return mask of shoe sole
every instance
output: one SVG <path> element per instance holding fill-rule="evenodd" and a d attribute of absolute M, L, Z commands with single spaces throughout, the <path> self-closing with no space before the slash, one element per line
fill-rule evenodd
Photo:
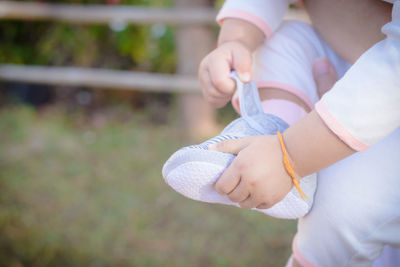
<path fill-rule="evenodd" d="M 240 206 L 236 203 L 232 202 L 226 195 L 219 195 L 212 186 L 235 157 L 230 154 L 201 149 L 183 149 L 174 153 L 164 166 L 163 171 L 163 176 L 167 184 L 181 194 L 194 200 L 211 203 L 216 203 L 229 205 Z M 284 199 L 268 209 L 252 209 L 277 218 L 294 219 L 304 216 L 310 209 L 310 205 L 293 192 L 293 190 L 286 195 Z M 301 184 L 311 188 L 314 187 L 311 183 L 315 183 L 315 177 L 310 176 L 302 179 Z M 215 164 L 214 160 L 217 152 L 220 164 Z"/>

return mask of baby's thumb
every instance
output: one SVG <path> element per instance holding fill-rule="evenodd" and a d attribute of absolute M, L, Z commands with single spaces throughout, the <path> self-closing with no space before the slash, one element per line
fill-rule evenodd
<path fill-rule="evenodd" d="M 251 53 L 246 49 L 244 48 L 240 48 L 242 49 L 237 49 L 231 52 L 233 57 L 232 60 L 232 65 L 233 69 L 237 72 L 239 78 L 242 82 L 246 83 L 250 82 L 252 77 L 251 78 L 252 58 Z"/>
<path fill-rule="evenodd" d="M 334 67 L 330 60 L 326 58 L 319 58 L 314 62 L 313 67 L 313 73 L 314 79 L 316 83 L 319 97 L 321 97 L 334 86 L 338 79 L 338 76 Z"/>
<path fill-rule="evenodd" d="M 247 147 L 249 143 L 249 139 L 248 138 L 244 138 L 242 139 L 237 139 L 225 140 L 215 144 L 210 144 L 208 147 L 209 150 L 217 151 L 236 155 L 242 150 L 246 147 Z"/>

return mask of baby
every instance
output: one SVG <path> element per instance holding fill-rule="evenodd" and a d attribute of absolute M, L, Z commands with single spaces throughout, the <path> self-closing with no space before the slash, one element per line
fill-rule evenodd
<path fill-rule="evenodd" d="M 319 179 L 324 182 L 319 185 L 313 210 L 310 214 L 299 221 L 299 230 L 293 245 L 295 263 L 307 266 L 320 266 L 369 265 L 380 255 L 384 244 L 400 245 L 400 214 L 398 207 L 400 197 L 399 164 L 392 160 L 400 158 L 400 117 L 400 81 L 399 70 L 400 54 L 400 1 L 393 4 L 393 21 L 384 27 L 383 32 L 389 37 L 371 48 L 352 66 L 336 54 L 314 30 L 311 26 L 300 22 L 280 22 L 287 8 L 287 1 L 267 0 L 253 0 L 249 1 L 227 0 L 218 18 L 222 24 L 219 47 L 204 59 L 200 67 L 199 74 L 206 100 L 219 108 L 230 100 L 235 86 L 229 77 L 230 69 L 235 69 L 243 82 L 249 82 L 252 75 L 260 90 L 263 110 L 275 119 L 266 120 L 271 125 L 269 134 L 225 141 L 209 147 L 220 152 L 227 152 L 237 155 L 215 183 L 215 190 L 242 207 L 264 209 L 273 208 L 280 203 L 291 205 L 285 200 L 289 193 L 295 193 L 292 182 L 282 163 L 282 148 L 273 131 L 281 131 L 278 126 L 283 124 L 276 117 L 289 124 L 295 123 L 284 132 L 283 137 L 299 177 L 304 177 L 358 151 L 363 151 L 374 144 L 371 149 L 361 154 L 357 154 L 319 173 Z M 320 100 L 312 75 L 312 63 L 320 57 L 329 58 L 342 79 Z M 239 104 L 247 128 L 252 128 L 245 118 L 248 111 Z M 191 177 L 180 177 L 190 187 Z M 315 103 L 316 109 L 297 122 L 301 117 L 314 108 Z M 249 66 L 254 52 L 252 72 Z M 239 102 L 246 101 L 239 92 Z M 296 202 L 302 200 L 297 196 Z"/>

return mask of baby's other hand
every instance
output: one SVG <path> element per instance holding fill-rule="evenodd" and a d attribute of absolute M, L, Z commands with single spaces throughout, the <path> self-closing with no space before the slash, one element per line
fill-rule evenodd
<path fill-rule="evenodd" d="M 214 187 L 218 193 L 227 195 L 231 201 L 239 203 L 240 207 L 248 209 L 255 208 L 266 209 L 271 207 L 278 202 L 282 200 L 293 187 L 291 178 L 287 173 L 283 165 L 282 157 L 282 153 L 278 137 L 275 135 L 263 135 L 259 136 L 252 136 L 241 139 L 228 140 L 209 146 L 209 149 L 227 153 L 236 154 L 237 156 L 216 182 Z"/>
<path fill-rule="evenodd" d="M 199 78 L 202 88 L 202 92 L 205 99 L 208 103 L 217 108 L 225 106 L 230 100 L 235 91 L 236 86 L 234 80 L 230 78 L 231 70 L 236 70 L 241 81 L 245 83 L 250 82 L 251 78 L 252 53 L 245 45 L 237 41 L 230 41 L 222 44 L 216 49 L 206 56 L 202 61 L 199 68 Z"/>

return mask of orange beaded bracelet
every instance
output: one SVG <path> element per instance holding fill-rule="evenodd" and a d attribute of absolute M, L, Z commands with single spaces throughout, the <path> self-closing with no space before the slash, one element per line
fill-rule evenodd
<path fill-rule="evenodd" d="M 296 178 L 295 175 L 292 165 L 289 160 L 282 136 L 280 132 L 277 132 L 277 136 L 278 136 L 283 154 L 283 163 L 287 173 L 288 173 L 291 178 L 294 185 L 298 191 L 303 200 L 305 200 L 307 197 L 300 187 L 299 183 Z"/>

